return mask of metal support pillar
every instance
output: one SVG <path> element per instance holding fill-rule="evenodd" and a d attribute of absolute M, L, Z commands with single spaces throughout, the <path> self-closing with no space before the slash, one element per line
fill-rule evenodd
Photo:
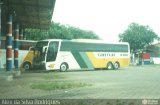
<path fill-rule="evenodd" d="M 19 48 L 19 24 L 17 23 L 15 27 L 14 34 L 14 64 L 16 71 L 18 68 L 18 62 Z"/>
<path fill-rule="evenodd" d="M 12 69 L 12 15 L 10 14 L 7 18 L 7 25 L 6 30 L 7 34 L 6 39 L 6 71 L 11 71 Z"/>

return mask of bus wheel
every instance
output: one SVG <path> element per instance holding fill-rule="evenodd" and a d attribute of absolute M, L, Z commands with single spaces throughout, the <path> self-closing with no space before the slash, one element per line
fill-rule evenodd
<path fill-rule="evenodd" d="M 115 62 L 114 65 L 114 69 L 118 70 L 117 69 L 121 66 L 119 66 L 119 62 Z"/>
<path fill-rule="evenodd" d="M 64 64 L 63 62 L 60 66 L 60 71 L 67 71 L 68 69 L 68 64 L 64 62 Z"/>
<path fill-rule="evenodd" d="M 113 69 L 113 66 L 112 62 L 108 62 L 107 65 L 107 69 L 109 70 Z"/>
<path fill-rule="evenodd" d="M 31 64 L 29 62 L 25 62 L 23 65 L 23 67 L 25 70 L 26 71 L 30 70 L 31 68 Z"/>

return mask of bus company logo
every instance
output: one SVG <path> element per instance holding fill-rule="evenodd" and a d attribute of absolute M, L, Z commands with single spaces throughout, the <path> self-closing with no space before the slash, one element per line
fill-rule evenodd
<path fill-rule="evenodd" d="M 143 105 L 147 105 L 148 103 L 149 102 L 145 99 L 143 99 L 142 102 Z"/>
<path fill-rule="evenodd" d="M 54 64 L 51 64 L 47 67 L 51 68 L 54 68 Z"/>
<path fill-rule="evenodd" d="M 96 54 L 98 57 L 115 57 L 115 53 L 106 53 L 100 52 Z"/>

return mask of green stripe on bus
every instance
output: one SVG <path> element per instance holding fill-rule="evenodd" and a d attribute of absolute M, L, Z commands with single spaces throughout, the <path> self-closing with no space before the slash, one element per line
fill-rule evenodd
<path fill-rule="evenodd" d="M 81 68 L 87 68 L 87 66 L 83 59 L 79 53 L 80 52 L 74 51 L 71 52 L 74 57 L 78 63 Z"/>
<path fill-rule="evenodd" d="M 93 65 L 86 54 L 86 52 L 80 52 L 80 54 L 85 62 L 88 68 L 93 68 Z"/>

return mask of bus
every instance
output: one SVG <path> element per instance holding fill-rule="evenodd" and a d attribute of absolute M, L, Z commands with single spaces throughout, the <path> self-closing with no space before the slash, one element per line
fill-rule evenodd
<path fill-rule="evenodd" d="M 38 41 L 34 49 L 33 68 L 36 68 L 48 70 L 58 70 L 62 71 L 73 70 L 80 70 L 85 69 L 83 70 L 90 69 L 117 69 L 121 67 L 125 67 L 129 65 L 130 61 L 130 48 L 128 43 L 126 42 L 112 43 L 107 43 L 101 40 L 88 40 L 84 39 L 78 40 L 79 39 L 72 40 L 52 39 L 47 39 L 49 40 L 44 40 Z"/>
<path fill-rule="evenodd" d="M 32 58 L 30 57 L 31 59 L 27 58 L 26 57 L 27 54 L 31 52 L 29 52 L 30 47 L 35 46 L 37 41 L 29 40 L 19 40 L 19 59 L 18 57 L 19 63 L 19 67 L 23 68 L 28 66 L 29 63 L 30 65 L 32 61 Z M 5 68 L 6 64 L 6 39 L 4 38 L 1 39 L 1 43 L 0 56 L 1 54 L 0 61 L 0 68 Z M 11 42 L 13 42 L 12 47 L 12 66 L 14 69 L 14 40 Z"/>

